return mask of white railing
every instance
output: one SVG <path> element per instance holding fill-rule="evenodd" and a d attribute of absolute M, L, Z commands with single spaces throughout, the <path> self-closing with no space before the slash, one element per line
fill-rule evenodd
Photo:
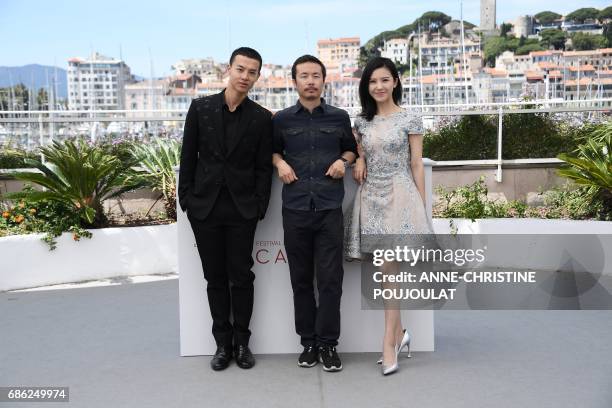
<path fill-rule="evenodd" d="M 554 164 L 561 163 L 559 159 L 549 158 L 506 160 L 502 159 L 503 119 L 505 114 L 534 113 L 585 113 L 603 115 L 612 112 L 612 98 L 595 99 L 571 101 L 550 99 L 514 102 L 457 104 L 449 105 L 412 105 L 403 107 L 422 115 L 426 128 L 431 128 L 435 121 L 434 117 L 476 115 L 498 115 L 497 159 L 475 160 L 441 161 L 435 163 L 434 167 L 466 165 L 477 166 L 497 166 L 496 181 L 502 182 L 502 169 L 504 165 L 529 164 Z M 159 134 L 159 124 L 165 122 L 170 130 L 175 133 L 180 133 L 187 110 L 174 109 L 172 110 L 102 110 L 90 111 L 86 110 L 74 111 L 57 110 L 51 111 L 0 111 L 0 125 L 5 124 L 36 125 L 37 131 L 30 127 L 28 137 L 38 134 L 38 144 L 43 145 L 51 142 L 55 136 L 55 124 L 64 123 L 94 123 L 87 131 L 93 141 L 97 139 L 96 123 L 110 123 L 115 122 L 136 123 L 141 122 L 158 124 L 146 131 L 154 136 Z M 345 107 L 353 119 L 358 114 L 360 107 Z M 140 128 L 138 132 L 142 133 L 144 129 Z M 22 134 L 26 131 L 22 129 Z"/>

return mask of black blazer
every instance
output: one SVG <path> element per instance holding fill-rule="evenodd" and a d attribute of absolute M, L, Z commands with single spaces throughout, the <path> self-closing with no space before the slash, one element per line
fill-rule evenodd
<path fill-rule="evenodd" d="M 182 210 L 197 219 L 205 219 L 213 208 L 222 185 L 226 185 L 240 213 L 246 218 L 264 218 L 270 196 L 272 172 L 272 135 L 271 112 L 247 98 L 243 101 L 241 117 L 235 137 L 227 150 L 222 147 L 225 142 L 222 115 L 222 109 L 224 102 L 224 92 L 215 95 L 198 98 L 192 101 L 186 117 L 181 155 L 178 190 L 179 204 Z"/>

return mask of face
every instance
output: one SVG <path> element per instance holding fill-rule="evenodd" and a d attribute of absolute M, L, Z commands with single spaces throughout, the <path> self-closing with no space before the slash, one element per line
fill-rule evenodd
<path fill-rule="evenodd" d="M 319 64 L 311 62 L 307 62 L 296 65 L 296 79 L 293 81 L 300 97 L 307 100 L 318 100 L 321 96 L 324 86 L 324 80 L 322 72 L 322 68 Z"/>
<path fill-rule="evenodd" d="M 236 92 L 240 94 L 247 94 L 259 77 L 259 61 L 240 55 L 236 55 L 232 63 L 228 69 L 229 74 L 228 87 L 233 89 Z"/>
<path fill-rule="evenodd" d="M 394 79 L 389 69 L 385 67 L 381 67 L 373 71 L 372 75 L 369 81 L 369 93 L 377 103 L 384 103 L 389 101 L 387 100 L 392 99 L 393 90 L 398 84 L 397 79 Z"/>

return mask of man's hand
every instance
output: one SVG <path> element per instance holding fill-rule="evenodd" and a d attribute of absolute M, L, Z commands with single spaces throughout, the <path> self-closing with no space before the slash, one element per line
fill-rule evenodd
<path fill-rule="evenodd" d="M 359 157 L 356 161 L 353 170 L 353 177 L 357 183 L 362 184 L 365 180 L 367 176 L 367 170 L 365 160 L 363 157 Z"/>
<path fill-rule="evenodd" d="M 343 161 L 339 159 L 338 159 L 330 166 L 325 175 L 337 179 L 343 178 L 345 174 L 345 166 Z"/>
<path fill-rule="evenodd" d="M 281 181 L 285 184 L 290 184 L 298 179 L 294 171 L 289 164 L 282 160 L 277 163 L 278 176 Z"/>

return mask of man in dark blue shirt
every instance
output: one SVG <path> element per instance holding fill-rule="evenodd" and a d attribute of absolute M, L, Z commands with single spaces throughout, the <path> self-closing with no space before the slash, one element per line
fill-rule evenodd
<path fill-rule="evenodd" d="M 298 360 L 298 366 L 312 367 L 320 360 L 325 371 L 339 371 L 343 367 L 335 349 L 340 333 L 340 305 L 343 275 L 343 221 L 342 208 L 345 168 L 356 159 L 357 147 L 351 129 L 350 119 L 346 111 L 326 104 L 321 97 L 324 85 L 326 71 L 324 66 L 315 56 L 305 55 L 295 61 L 292 68 L 292 77 L 300 99 L 295 105 L 276 114 L 273 120 L 273 163 L 284 186 L 282 194 L 284 239 L 289 265 L 294 298 L 296 332 L 300 335 L 304 350 Z M 320 303 L 317 308 L 314 293 L 314 283 L 315 269 Z"/>

